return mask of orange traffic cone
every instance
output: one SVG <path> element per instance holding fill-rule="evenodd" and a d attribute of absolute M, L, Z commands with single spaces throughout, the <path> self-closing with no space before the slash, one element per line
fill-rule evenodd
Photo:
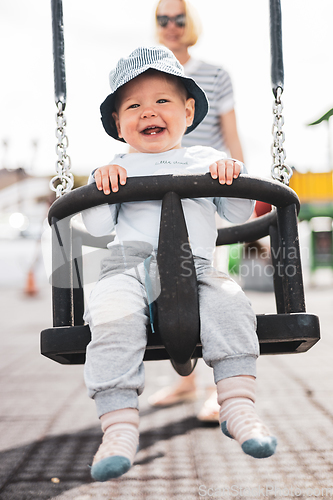
<path fill-rule="evenodd" d="M 33 270 L 30 270 L 28 273 L 26 284 L 24 291 L 25 294 L 31 296 L 37 295 L 38 291 L 36 284 Z"/>

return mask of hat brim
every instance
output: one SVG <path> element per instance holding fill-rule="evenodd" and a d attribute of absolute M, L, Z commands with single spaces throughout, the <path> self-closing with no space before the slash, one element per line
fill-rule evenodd
<path fill-rule="evenodd" d="M 192 78 L 184 76 L 180 76 L 176 76 L 181 80 L 187 91 L 189 96 L 195 100 L 195 111 L 192 125 L 186 129 L 185 134 L 192 132 L 202 121 L 205 117 L 208 111 L 209 107 L 208 101 L 205 93 L 196 83 Z M 115 106 L 116 92 L 109 94 L 100 106 L 101 120 L 104 128 L 108 135 L 121 142 L 125 142 L 123 138 L 119 138 L 117 129 L 112 114 L 115 110 Z"/>

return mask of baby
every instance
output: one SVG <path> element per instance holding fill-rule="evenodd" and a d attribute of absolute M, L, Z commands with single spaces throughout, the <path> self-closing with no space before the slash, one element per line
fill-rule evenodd
<path fill-rule="evenodd" d="M 85 316 L 92 333 L 92 340 L 88 346 L 85 368 L 85 380 L 89 395 L 94 399 L 104 434 L 102 442 L 94 458 L 90 475 L 99 482 L 118 477 L 130 469 L 138 447 L 139 431 L 138 395 L 142 393 L 144 386 L 143 358 L 147 342 L 146 329 L 150 319 L 148 294 L 146 284 L 146 260 L 157 251 L 161 209 L 161 200 L 98 206 L 83 212 L 83 219 L 88 231 L 95 236 L 108 234 L 115 229 L 117 238 L 109 245 L 110 255 L 102 263 L 100 277 L 90 296 Z M 169 50 L 161 47 L 137 48 L 127 59 L 121 59 L 110 75 L 111 93 L 101 105 L 102 123 L 107 133 L 116 140 L 126 142 L 131 148 L 130 154 L 117 154 L 111 163 L 94 171 L 89 180 L 106 194 L 118 191 L 126 182 L 128 176 L 145 176 L 167 174 L 202 174 L 208 172 L 222 184 L 231 184 L 246 168 L 237 160 L 227 159 L 225 153 L 206 147 L 181 148 L 182 136 L 198 126 L 207 113 L 208 105 L 204 92 L 192 79 L 184 76 L 183 68 Z M 181 200 L 183 208 L 197 275 L 201 324 L 200 333 L 204 360 L 213 370 L 220 410 L 220 422 L 223 433 L 239 442 L 244 452 L 256 458 L 268 457 L 275 452 L 277 441 L 255 413 L 256 360 L 260 352 L 256 332 L 256 317 L 247 298 L 239 286 L 228 276 L 211 266 L 216 237 L 215 212 L 231 222 L 245 222 L 253 212 L 252 200 L 229 198 L 199 198 Z M 156 259 L 151 259 L 150 272 L 158 274 Z"/>

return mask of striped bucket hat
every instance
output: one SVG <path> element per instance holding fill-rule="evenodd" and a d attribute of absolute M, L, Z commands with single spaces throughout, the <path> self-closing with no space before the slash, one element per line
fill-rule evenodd
<path fill-rule="evenodd" d="M 117 90 L 124 85 L 149 69 L 154 69 L 161 72 L 176 76 L 181 80 L 188 93 L 189 97 L 195 98 L 195 113 L 192 125 L 188 127 L 185 133 L 186 134 L 195 129 L 204 118 L 208 111 L 208 100 L 203 90 L 196 84 L 194 80 L 184 75 L 184 70 L 182 66 L 169 49 L 159 46 L 149 48 L 139 47 L 130 54 L 128 58 L 123 58 L 119 60 L 115 69 L 111 71 L 109 76 L 111 89 L 112 91 L 100 106 L 101 118 L 105 131 L 112 137 L 120 141 L 125 142 L 123 139 L 119 138 L 117 130 L 112 114 L 115 110 L 115 100 Z"/>

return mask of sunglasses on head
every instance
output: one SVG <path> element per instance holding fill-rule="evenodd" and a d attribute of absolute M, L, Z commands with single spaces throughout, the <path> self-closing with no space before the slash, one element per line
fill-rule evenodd
<path fill-rule="evenodd" d="M 169 22 L 174 22 L 177 27 L 184 27 L 186 18 L 185 14 L 181 14 L 173 17 L 166 16 L 168 15 L 163 15 L 157 16 L 157 21 L 160 27 L 165 27 L 167 26 Z"/>

